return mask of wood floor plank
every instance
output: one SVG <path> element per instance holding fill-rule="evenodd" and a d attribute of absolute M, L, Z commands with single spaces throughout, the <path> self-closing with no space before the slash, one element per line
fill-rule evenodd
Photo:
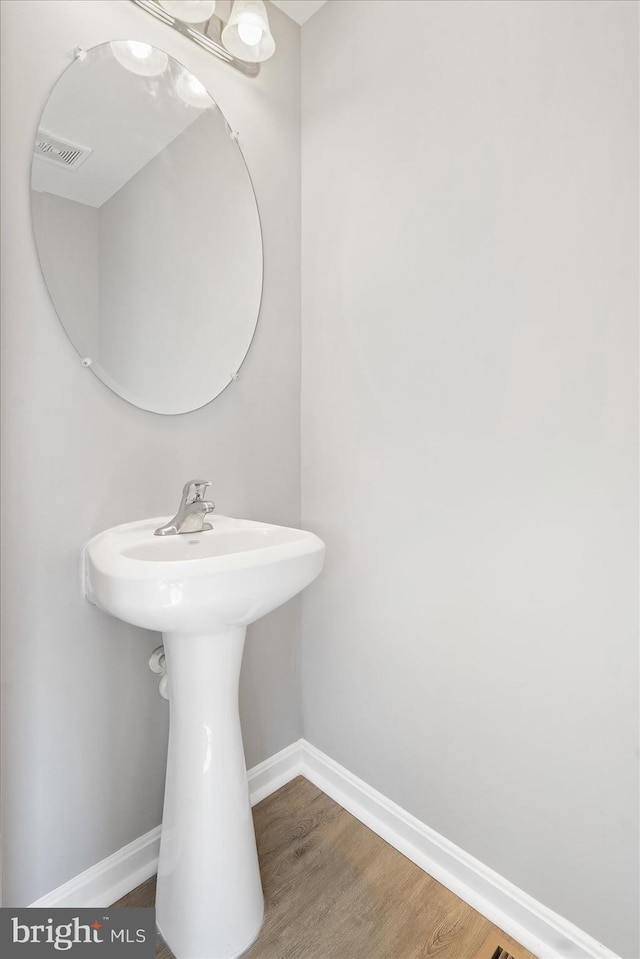
<path fill-rule="evenodd" d="M 244 955 L 244 959 L 477 959 L 491 959 L 497 942 L 515 959 L 535 959 L 529 953 L 343 809 L 307 780 L 300 776 L 258 804 L 253 810 L 262 882 L 265 895 L 265 922 L 257 940 Z M 155 898 L 155 877 L 117 902 L 116 906 L 153 905 Z M 174 959 L 166 944 L 158 937 L 156 959 Z"/>

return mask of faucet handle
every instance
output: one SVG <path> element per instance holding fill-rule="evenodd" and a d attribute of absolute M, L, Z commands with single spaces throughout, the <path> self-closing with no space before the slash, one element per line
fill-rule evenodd
<path fill-rule="evenodd" d="M 203 500 L 206 488 L 212 485 L 212 480 L 203 480 L 195 479 L 187 482 L 183 489 L 183 504 L 187 506 Z"/>

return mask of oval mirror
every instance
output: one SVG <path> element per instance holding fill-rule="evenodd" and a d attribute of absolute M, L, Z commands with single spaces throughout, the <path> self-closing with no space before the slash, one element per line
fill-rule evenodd
<path fill-rule="evenodd" d="M 196 409 L 211 401 L 234 379 L 254 336 L 262 290 L 262 239 L 256 200 L 243 156 L 222 113 L 197 78 L 165 53 L 139 41 L 116 41 L 82 52 L 60 77 L 44 108 L 35 143 L 31 180 L 32 218 L 40 263 L 51 298 L 65 331 L 85 363 L 108 387 L 135 406 L 171 415 Z"/>

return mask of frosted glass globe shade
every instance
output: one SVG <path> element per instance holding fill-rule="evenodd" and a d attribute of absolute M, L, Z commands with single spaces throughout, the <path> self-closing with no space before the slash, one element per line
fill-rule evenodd
<path fill-rule="evenodd" d="M 270 30 L 266 8 L 263 0 L 235 0 L 229 20 L 222 32 L 221 39 L 223 45 L 227 51 L 240 60 L 253 63 L 262 62 L 270 58 L 275 50 L 275 42 Z"/>

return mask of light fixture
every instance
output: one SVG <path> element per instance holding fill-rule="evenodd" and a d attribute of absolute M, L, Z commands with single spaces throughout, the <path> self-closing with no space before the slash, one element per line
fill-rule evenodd
<path fill-rule="evenodd" d="M 216 3 L 212 0 L 130 0 L 135 5 L 211 54 L 248 77 L 256 77 L 260 71 L 260 64 L 272 56 L 275 50 L 275 42 L 270 29 L 265 3 L 260 0 L 226 0 Z"/>
<path fill-rule="evenodd" d="M 143 42 L 126 40 L 128 41 L 111 41 L 110 47 L 115 59 L 128 71 L 141 76 L 151 77 L 158 76 L 163 73 L 169 63 L 167 54 Z"/>
<path fill-rule="evenodd" d="M 216 4 L 215 0 L 159 0 L 160 6 L 173 17 L 185 23 L 191 23 L 200 24 L 209 20 L 214 13 Z"/>
<path fill-rule="evenodd" d="M 183 70 L 177 81 L 176 88 L 177 92 L 184 102 L 193 107 L 200 109 L 208 109 L 215 105 L 203 84 L 190 72 Z"/>
<path fill-rule="evenodd" d="M 246 62 L 257 63 L 262 62 L 270 58 L 275 50 L 275 42 L 270 31 L 265 4 L 262 0 L 235 0 L 229 21 L 224 28 L 221 35 L 222 43 L 226 50 L 235 57 Z"/>

